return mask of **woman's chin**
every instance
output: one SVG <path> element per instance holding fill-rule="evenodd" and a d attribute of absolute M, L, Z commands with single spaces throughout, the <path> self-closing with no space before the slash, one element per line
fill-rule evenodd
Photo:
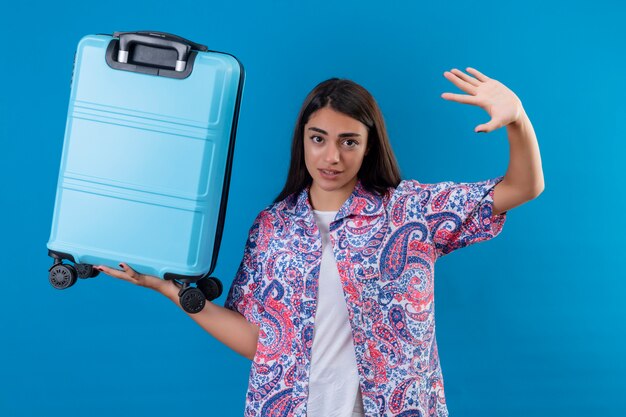
<path fill-rule="evenodd" d="M 318 177 L 313 179 L 319 189 L 329 192 L 341 190 L 345 189 L 348 185 L 353 185 L 352 181 L 346 181 L 342 178 L 328 179 L 322 177 Z"/>

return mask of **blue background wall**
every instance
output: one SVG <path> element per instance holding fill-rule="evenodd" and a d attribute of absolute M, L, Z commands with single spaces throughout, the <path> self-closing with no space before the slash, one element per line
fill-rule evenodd
<path fill-rule="evenodd" d="M 621 167 L 625 146 L 624 5 L 599 1 L 573 6 L 571 2 L 524 1 L 520 3 L 447 1 L 444 6 L 414 2 L 225 2 L 154 1 L 49 3 L 36 0 L 3 6 L 0 22 L 2 36 L 0 114 L 2 196 L 2 301 L 0 305 L 0 416 L 181 416 L 185 415 L 242 416 L 250 362 L 213 339 L 167 299 L 151 291 L 106 276 L 78 284 L 68 291 L 55 291 L 46 280 L 50 260 L 46 254 L 66 115 L 74 49 L 83 34 L 149 29 L 175 33 L 238 56 L 247 71 L 224 238 L 216 273 L 228 288 L 240 260 L 248 228 L 254 218 L 280 191 L 287 169 L 290 136 L 301 101 L 315 84 L 334 75 L 359 81 L 373 93 L 382 108 L 403 175 L 423 182 L 480 180 L 504 174 L 509 160 L 505 128 L 486 135 L 474 134 L 473 127 L 489 119 L 482 109 L 442 100 L 441 92 L 458 90 L 443 77 L 444 70 L 473 66 L 516 91 L 537 131 L 547 185 L 541 197 L 511 211 L 499 238 L 460 250 L 436 263 L 437 330 L 448 406 L 452 416 L 626 416 L 626 307 L 626 283 L 623 264 L 625 175 Z"/>

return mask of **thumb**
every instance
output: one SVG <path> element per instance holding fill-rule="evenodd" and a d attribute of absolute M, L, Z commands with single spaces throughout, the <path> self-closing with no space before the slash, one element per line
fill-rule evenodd
<path fill-rule="evenodd" d="M 498 128 L 498 125 L 496 121 L 492 119 L 492 120 L 487 123 L 476 126 L 474 130 L 477 133 L 485 133 L 490 132 Z"/>

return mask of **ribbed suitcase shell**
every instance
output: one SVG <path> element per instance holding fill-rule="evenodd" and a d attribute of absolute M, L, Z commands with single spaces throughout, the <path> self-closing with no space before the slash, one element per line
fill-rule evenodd
<path fill-rule="evenodd" d="M 125 262 L 139 272 L 165 278 L 167 273 L 193 277 L 211 273 L 214 267 L 224 218 L 237 117 L 244 79 L 243 68 L 237 59 L 228 54 L 211 51 L 197 53 L 191 74 L 187 78 L 177 79 L 113 69 L 106 63 L 105 52 L 113 37 L 105 35 L 90 35 L 81 39 L 77 48 L 51 233 L 47 246 L 49 250 L 71 256 L 76 263 L 101 264 L 116 267 L 119 262 Z"/>

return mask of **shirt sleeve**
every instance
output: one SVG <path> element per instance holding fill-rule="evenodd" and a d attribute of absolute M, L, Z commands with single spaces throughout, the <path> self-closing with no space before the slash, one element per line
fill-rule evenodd
<path fill-rule="evenodd" d="M 438 258 L 460 248 L 496 237 L 501 231 L 506 219 L 507 211 L 497 215 L 493 213 L 493 195 L 496 185 L 503 180 L 504 176 L 500 176 L 495 178 L 477 182 L 455 182 L 449 181 L 432 184 L 422 184 L 420 203 L 423 207 L 430 237 L 434 245 Z"/>
<path fill-rule="evenodd" d="M 258 308 L 260 304 L 257 297 L 255 296 L 261 283 L 263 275 L 263 270 L 261 258 L 260 240 L 262 237 L 262 213 L 257 216 L 250 229 L 247 240 L 245 245 L 243 257 L 232 283 L 224 303 L 224 307 L 240 313 L 251 323 L 260 326 L 260 321 L 258 318 Z"/>

